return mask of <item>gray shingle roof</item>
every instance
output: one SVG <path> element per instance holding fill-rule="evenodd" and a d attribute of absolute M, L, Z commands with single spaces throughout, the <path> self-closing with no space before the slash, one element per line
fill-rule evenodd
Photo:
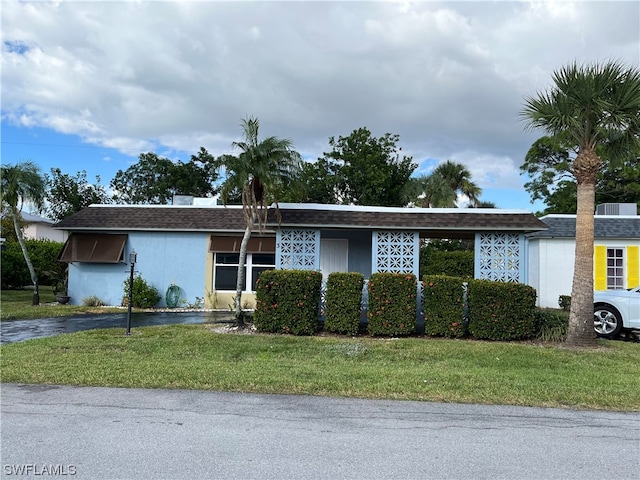
<path fill-rule="evenodd" d="M 600 216 L 596 215 L 594 218 L 594 234 L 595 238 L 640 238 L 640 216 Z M 529 238 L 575 238 L 576 232 L 576 220 L 574 215 L 549 215 L 541 218 L 542 221 L 549 226 L 548 230 L 528 234 Z"/>
<path fill-rule="evenodd" d="M 407 209 L 371 207 L 336 208 L 332 206 L 308 205 L 306 209 L 302 204 L 286 204 L 280 210 L 283 227 L 382 229 L 398 229 L 438 232 L 438 236 L 485 231 L 510 231 L 529 232 L 543 229 L 547 226 L 530 213 L 516 211 L 456 209 Z M 98 230 L 105 231 L 141 231 L 145 230 L 180 231 L 235 232 L 243 231 L 245 227 L 244 218 L 239 207 L 152 206 L 129 206 L 97 205 L 88 207 L 56 224 L 56 228 L 74 231 Z M 268 225 L 274 229 L 278 224 L 275 211 L 270 210 Z"/>

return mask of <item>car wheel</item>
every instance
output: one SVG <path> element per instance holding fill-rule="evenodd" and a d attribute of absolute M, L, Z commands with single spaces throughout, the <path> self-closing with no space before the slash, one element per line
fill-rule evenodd
<path fill-rule="evenodd" d="M 597 335 L 606 338 L 613 338 L 617 336 L 622 329 L 622 320 L 620 314 L 615 308 L 606 305 L 602 306 L 597 306 L 594 310 L 594 329 Z"/>

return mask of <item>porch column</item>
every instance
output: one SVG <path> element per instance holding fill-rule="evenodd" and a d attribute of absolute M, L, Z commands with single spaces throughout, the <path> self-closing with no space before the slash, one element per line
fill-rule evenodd
<path fill-rule="evenodd" d="M 521 233 L 477 233 L 475 239 L 474 278 L 507 282 L 526 283 L 526 263 L 525 236 Z"/>

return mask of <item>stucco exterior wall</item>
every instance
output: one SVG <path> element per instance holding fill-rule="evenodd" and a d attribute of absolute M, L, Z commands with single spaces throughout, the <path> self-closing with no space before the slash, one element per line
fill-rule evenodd
<path fill-rule="evenodd" d="M 135 269 L 147 282 L 157 288 L 161 296 L 159 307 L 166 306 L 165 295 L 169 286 L 174 283 L 182 289 L 182 299 L 189 304 L 195 303 L 197 298 L 204 299 L 207 295 L 205 284 L 206 261 L 209 235 L 203 233 L 134 232 L 129 234 L 124 254 L 126 262 L 130 251 L 135 250 L 137 254 Z M 72 263 L 69 269 L 69 292 L 72 304 L 81 304 L 83 298 L 95 295 L 108 305 L 120 305 L 124 292 L 123 282 L 130 276 L 130 267 L 127 263 L 111 264 Z"/>

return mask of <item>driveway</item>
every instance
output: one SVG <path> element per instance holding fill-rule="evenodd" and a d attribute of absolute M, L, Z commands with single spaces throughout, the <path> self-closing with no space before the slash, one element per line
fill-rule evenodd
<path fill-rule="evenodd" d="M 431 479 L 563 479 L 638 479 L 640 452 L 640 414 L 515 407 L 448 404 L 193 391 L 129 389 L 3 384 L 1 388 L 1 420 L 2 478 L 42 478 L 51 472 L 77 479 Z"/>
<path fill-rule="evenodd" d="M 71 333 L 86 330 L 104 328 L 121 328 L 126 330 L 127 322 L 127 313 L 115 314 L 88 314 L 66 317 L 20 320 L 11 320 L 0 322 L 0 343 L 10 343 L 37 338 L 53 336 L 65 333 Z M 143 326 L 231 321 L 231 314 L 227 312 L 193 312 L 166 312 L 138 313 L 132 314 L 132 328 Z"/>

